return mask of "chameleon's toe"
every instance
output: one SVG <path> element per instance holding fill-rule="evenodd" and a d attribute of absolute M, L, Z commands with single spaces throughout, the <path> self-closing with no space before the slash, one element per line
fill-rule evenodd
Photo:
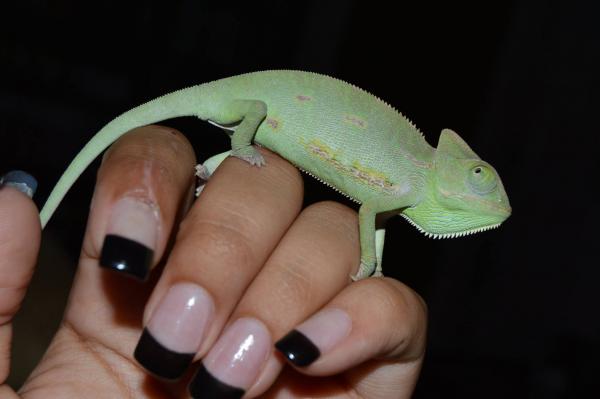
<path fill-rule="evenodd" d="M 198 164 L 195 168 L 195 175 L 199 178 L 206 181 L 210 179 L 211 174 L 208 168 L 202 164 Z"/>
<path fill-rule="evenodd" d="M 198 164 L 195 168 L 195 176 L 199 178 L 201 180 L 196 188 L 195 192 L 195 196 L 198 197 L 204 188 L 205 186 L 206 181 L 208 181 L 211 175 L 210 171 L 206 166 L 202 164 Z"/>
<path fill-rule="evenodd" d="M 243 160 L 251 164 L 251 165 L 260 167 L 266 164 L 264 157 L 257 151 L 257 149 L 251 146 L 238 149 L 232 151 L 231 154 L 233 156 Z"/>
<path fill-rule="evenodd" d="M 384 276 L 381 270 L 377 270 L 373 273 L 372 277 L 384 277 Z"/>
<path fill-rule="evenodd" d="M 376 268 L 373 274 L 372 273 L 372 277 L 384 277 L 382 270 L 382 265 L 380 259 L 382 258 L 378 258 L 378 260 Z"/>
<path fill-rule="evenodd" d="M 351 275 L 351 280 L 356 281 L 361 280 L 369 277 L 373 275 L 376 270 L 376 265 L 375 263 L 371 264 L 368 264 L 362 261 L 361 262 L 358 272 L 354 275 Z"/>

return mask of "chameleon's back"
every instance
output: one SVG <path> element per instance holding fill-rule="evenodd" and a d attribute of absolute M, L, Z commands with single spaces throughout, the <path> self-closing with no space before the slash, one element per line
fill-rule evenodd
<path fill-rule="evenodd" d="M 252 99 L 264 101 L 267 105 L 267 117 L 260 126 L 255 138 L 255 142 L 278 153 L 301 168 L 343 191 L 361 202 L 372 196 L 387 193 L 395 195 L 404 190 L 423 173 L 422 169 L 428 165 L 433 154 L 433 148 L 429 146 L 412 123 L 388 105 L 374 96 L 343 81 L 315 73 L 294 71 L 265 71 L 241 75 L 209 83 L 206 88 L 218 103 L 232 99 Z"/>
<path fill-rule="evenodd" d="M 256 133 L 255 142 L 273 150 L 296 165 L 361 202 L 372 197 L 403 194 L 423 178 L 424 171 L 433 157 L 433 150 L 409 121 L 379 99 L 342 81 L 322 75 L 297 71 L 264 71 L 231 77 L 169 93 L 132 109 L 115 118 L 94 135 L 68 166 L 51 193 L 40 214 L 42 226 L 46 224 L 66 193 L 87 166 L 114 141 L 131 129 L 175 117 L 196 115 L 204 119 L 218 121 L 220 115 L 227 114 L 231 100 L 260 100 L 267 104 L 267 116 Z"/>

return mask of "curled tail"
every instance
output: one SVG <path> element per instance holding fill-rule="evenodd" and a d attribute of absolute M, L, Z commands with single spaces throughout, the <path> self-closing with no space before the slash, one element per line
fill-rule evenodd
<path fill-rule="evenodd" d="M 97 132 L 76 156 L 62 175 L 49 196 L 40 213 L 42 228 L 44 227 L 68 191 L 77 179 L 90 163 L 118 138 L 132 129 L 175 117 L 188 116 L 201 116 L 202 104 L 199 104 L 200 94 L 204 85 L 187 88 L 164 95 L 130 110 L 117 117 Z"/>

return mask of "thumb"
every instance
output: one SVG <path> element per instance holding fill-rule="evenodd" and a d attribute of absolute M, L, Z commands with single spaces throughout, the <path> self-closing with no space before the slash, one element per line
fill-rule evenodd
<path fill-rule="evenodd" d="M 37 209 L 31 198 L 38 184 L 33 177 L 22 171 L 12 171 L 0 177 L 0 394 L 3 390 L 2 385 L 8 376 L 10 364 L 10 350 L 12 334 L 12 318 L 18 310 L 32 276 L 38 253 L 40 242 L 41 228 Z"/>

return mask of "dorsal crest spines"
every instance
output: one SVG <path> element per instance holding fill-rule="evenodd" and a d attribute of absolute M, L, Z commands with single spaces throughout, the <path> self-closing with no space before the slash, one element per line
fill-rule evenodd
<path fill-rule="evenodd" d="M 364 93 L 372 97 L 377 101 L 402 118 L 424 139 L 424 135 L 415 124 L 413 121 L 408 118 L 394 107 L 382 99 L 368 91 L 357 86 L 344 80 L 328 75 L 310 71 L 305 71 L 289 69 L 284 69 L 282 70 L 265 70 L 259 72 L 285 72 L 300 73 L 304 73 L 312 75 L 319 77 L 325 77 L 344 84 L 362 93 Z M 255 72 L 250 72 L 246 74 L 257 73 Z"/>
<path fill-rule="evenodd" d="M 369 95 L 376 99 L 380 103 L 387 107 L 390 110 L 396 113 L 406 120 L 413 129 L 422 137 L 424 137 L 423 133 L 421 132 L 412 120 L 407 117 L 401 112 L 384 100 L 368 91 L 360 87 L 348 82 L 338 78 L 327 75 L 320 74 L 312 72 L 308 72 L 320 76 L 325 76 L 336 81 L 343 83 L 351 87 L 356 90 Z"/>

